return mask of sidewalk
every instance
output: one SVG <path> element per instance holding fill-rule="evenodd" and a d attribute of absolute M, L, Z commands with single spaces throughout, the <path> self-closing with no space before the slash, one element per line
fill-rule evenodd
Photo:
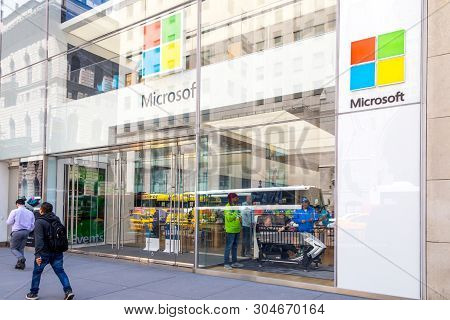
<path fill-rule="evenodd" d="M 326 300 L 337 299 L 358 299 L 354 297 L 308 290 L 262 284 L 246 281 L 200 275 L 177 268 L 164 266 L 140 264 L 123 260 L 103 258 L 73 254 L 65 254 L 65 268 L 71 281 L 72 286 L 77 299 L 157 300 L 192 299 L 253 299 L 257 300 L 270 299 L 289 300 L 320 299 Z M 7 248 L 0 248 L 0 299 L 23 299 L 29 290 L 32 272 L 33 260 L 32 252 L 26 252 L 27 266 L 24 271 L 14 270 L 15 259 Z M 63 293 L 60 284 L 51 267 L 47 266 L 42 277 L 40 294 L 40 299 L 62 299 Z"/>

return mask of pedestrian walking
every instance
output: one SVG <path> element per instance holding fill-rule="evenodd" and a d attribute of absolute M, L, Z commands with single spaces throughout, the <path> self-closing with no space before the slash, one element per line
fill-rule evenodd
<path fill-rule="evenodd" d="M 40 217 L 36 219 L 34 232 L 35 240 L 35 261 L 30 292 L 26 295 L 26 299 L 31 300 L 37 300 L 41 276 L 47 264 L 50 264 L 61 283 L 65 294 L 64 300 L 72 300 L 74 297 L 68 276 L 64 270 L 63 263 L 63 252 L 67 251 L 68 247 L 68 243 L 66 229 L 61 223 L 60 219 L 53 213 L 53 206 L 49 203 L 43 202 L 40 208 Z"/>
<path fill-rule="evenodd" d="M 21 270 L 25 270 L 25 265 L 26 259 L 24 255 L 24 250 L 30 232 L 34 230 L 35 219 L 34 214 L 25 207 L 25 199 L 18 199 L 16 202 L 16 209 L 12 210 L 6 222 L 8 225 L 12 225 L 12 229 L 10 242 L 10 246 L 12 253 L 17 257 L 17 262 L 15 268 Z"/>

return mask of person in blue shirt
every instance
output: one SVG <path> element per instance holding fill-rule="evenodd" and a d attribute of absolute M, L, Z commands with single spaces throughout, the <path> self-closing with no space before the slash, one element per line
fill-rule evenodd
<path fill-rule="evenodd" d="M 306 244 L 310 248 L 304 255 L 304 252 L 300 251 L 293 245 L 284 246 L 281 259 L 287 258 L 291 261 L 296 261 L 301 262 L 303 266 L 307 269 L 310 264 L 315 258 L 319 257 L 326 248 L 326 246 L 319 239 L 314 236 L 314 226 L 317 221 L 319 221 L 319 214 L 316 213 L 316 209 L 312 206 L 307 198 L 303 197 L 301 200 L 302 207 L 294 211 L 292 218 L 288 225 L 283 230 L 287 227 L 296 227 L 300 233 L 302 238 L 302 246 Z"/>
<path fill-rule="evenodd" d="M 309 201 L 306 197 L 302 197 L 302 208 L 295 210 L 292 219 L 293 222 L 298 225 L 298 232 L 305 232 L 312 233 L 313 231 L 315 222 L 318 220 L 314 207 L 311 206 Z"/>

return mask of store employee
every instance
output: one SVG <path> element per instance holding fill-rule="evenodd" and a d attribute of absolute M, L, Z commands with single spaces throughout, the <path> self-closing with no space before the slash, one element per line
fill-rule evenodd
<path fill-rule="evenodd" d="M 305 232 L 312 233 L 314 228 L 314 224 L 317 220 L 317 216 L 314 208 L 310 204 L 309 200 L 305 197 L 302 197 L 302 209 L 296 209 L 293 214 L 292 221 L 298 225 L 298 232 Z"/>

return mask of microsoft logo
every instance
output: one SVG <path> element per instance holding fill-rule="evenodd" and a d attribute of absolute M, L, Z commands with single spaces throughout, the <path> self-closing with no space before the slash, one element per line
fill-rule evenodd
<path fill-rule="evenodd" d="M 182 53 L 183 23 L 183 17 L 181 11 L 162 18 L 148 25 L 144 26 L 144 44 L 141 62 L 141 73 L 142 77 L 147 77 L 159 75 L 170 72 L 176 71 L 182 68 L 182 61 L 183 57 Z"/>
<path fill-rule="evenodd" d="M 405 81 L 405 29 L 396 31 L 357 41 L 351 43 L 351 58 L 350 81 L 350 90 L 352 91 L 400 83 Z"/>

